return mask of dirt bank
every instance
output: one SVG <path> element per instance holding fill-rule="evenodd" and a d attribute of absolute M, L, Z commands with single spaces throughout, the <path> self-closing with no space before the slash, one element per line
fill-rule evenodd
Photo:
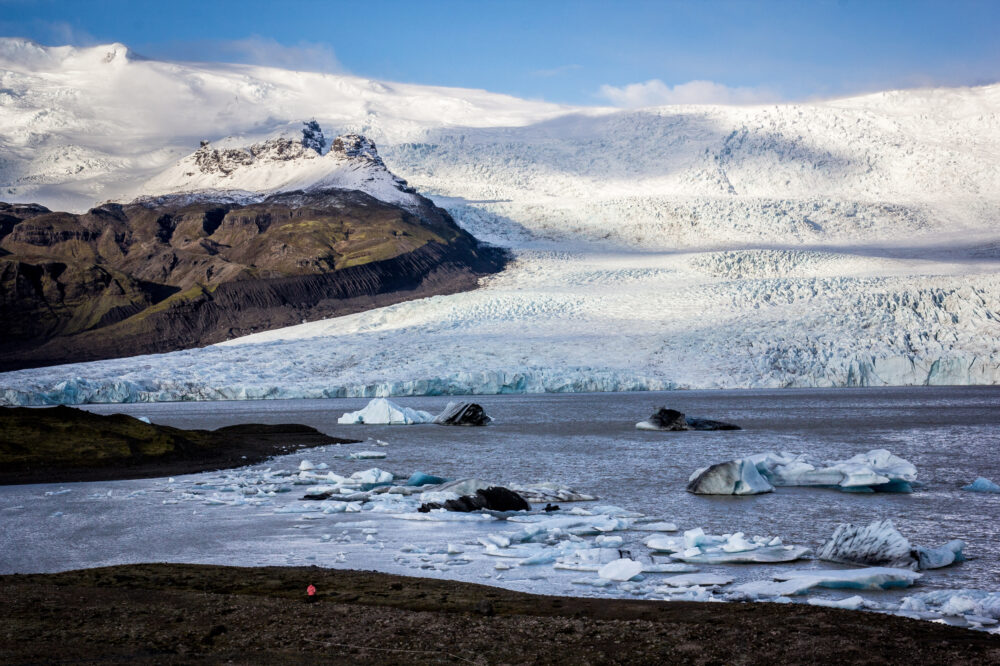
<path fill-rule="evenodd" d="M 662 664 L 921 663 L 980 664 L 1000 663 L 1000 636 L 890 616 L 797 605 L 631 601 L 536 596 L 467 583 L 315 568 L 240 568 L 196 565 L 144 564 L 43 575 L 0 576 L 0 598 L 4 598 L 4 621 L 0 626 L 0 653 L 5 663 L 357 663 Z M 308 584 L 317 586 L 316 603 L 304 603 Z"/>

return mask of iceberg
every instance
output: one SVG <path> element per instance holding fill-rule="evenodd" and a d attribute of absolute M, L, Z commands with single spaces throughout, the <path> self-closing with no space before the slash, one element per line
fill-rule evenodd
<path fill-rule="evenodd" d="M 977 479 L 967 486 L 962 487 L 962 490 L 973 492 L 1000 494 L 1000 486 L 986 478 L 982 477 L 978 477 Z"/>
<path fill-rule="evenodd" d="M 821 463 L 812 460 L 805 454 L 797 454 L 768 452 L 751 456 L 745 460 L 751 460 L 762 476 L 774 486 L 818 486 L 837 487 L 843 490 L 856 491 L 909 492 L 913 489 L 910 484 L 916 480 L 917 470 L 912 464 L 884 449 L 877 449 L 856 455 L 846 460 Z"/>
<path fill-rule="evenodd" d="M 608 563 L 602 566 L 598 571 L 598 576 L 603 579 L 622 582 L 630 580 L 642 572 L 642 564 L 626 557 Z"/>
<path fill-rule="evenodd" d="M 775 489 L 758 471 L 756 466 L 750 461 L 744 460 L 735 460 L 716 464 L 695 471 L 689 479 L 687 491 L 696 494 L 719 495 L 753 495 L 771 492 Z"/>
<path fill-rule="evenodd" d="M 837 526 L 830 540 L 826 542 L 818 552 L 819 559 L 827 561 L 882 567 L 899 567 L 916 569 L 916 561 L 911 552 L 912 548 L 908 539 L 898 532 L 891 520 L 874 521 L 866 526 L 856 526 L 844 523 Z"/>
<path fill-rule="evenodd" d="M 944 567 L 964 560 L 964 541 L 952 540 L 937 548 L 915 546 L 895 528 L 892 520 L 874 521 L 866 526 L 856 526 L 845 523 L 838 525 L 829 541 L 824 544 L 818 554 L 819 559 L 835 562 L 873 566 L 898 567 L 913 569 L 931 569 Z"/>
<path fill-rule="evenodd" d="M 434 416 L 428 412 L 400 406 L 384 398 L 374 398 L 363 409 L 353 412 L 346 413 L 338 419 L 338 424 L 365 424 L 404 425 L 430 423 L 434 421 Z"/>

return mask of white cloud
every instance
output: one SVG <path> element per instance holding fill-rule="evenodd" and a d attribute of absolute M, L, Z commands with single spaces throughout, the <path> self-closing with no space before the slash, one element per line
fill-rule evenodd
<path fill-rule="evenodd" d="M 214 60 L 227 60 L 249 64 L 269 66 L 293 70 L 327 72 L 342 72 L 343 68 L 338 61 L 332 48 L 328 44 L 309 42 L 299 42 L 293 45 L 284 45 L 271 38 L 252 36 L 244 39 L 215 42 L 208 45 L 203 52 Z"/>
<path fill-rule="evenodd" d="M 616 106 L 631 108 L 684 104 L 753 104 L 779 101 L 779 96 L 769 89 L 754 87 L 731 87 L 710 81 L 696 80 L 671 86 L 658 79 L 654 79 L 641 83 L 635 83 L 620 87 L 602 85 L 598 94 Z"/>

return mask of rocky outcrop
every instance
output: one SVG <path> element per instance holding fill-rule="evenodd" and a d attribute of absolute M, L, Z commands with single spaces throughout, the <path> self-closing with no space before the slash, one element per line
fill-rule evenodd
<path fill-rule="evenodd" d="M 0 317 L 7 323 L 0 331 L 0 370 L 168 351 L 209 344 L 252 333 L 422 297 L 474 288 L 479 276 L 498 271 L 505 263 L 505 253 L 480 244 L 425 198 L 417 208 L 405 209 L 357 191 L 331 188 L 312 192 L 284 192 L 250 203 L 174 195 L 122 204 L 105 204 L 80 215 L 50 211 L 40 206 L 0 204 Z"/>
<path fill-rule="evenodd" d="M 636 429 L 643 430 L 668 431 L 677 431 L 698 430 L 705 431 L 728 430 L 741 430 L 739 426 L 719 421 L 696 417 L 687 417 L 677 410 L 661 408 L 647 419 L 636 424 Z"/>

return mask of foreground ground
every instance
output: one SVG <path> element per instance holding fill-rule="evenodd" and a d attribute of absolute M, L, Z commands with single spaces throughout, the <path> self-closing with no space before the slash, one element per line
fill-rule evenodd
<path fill-rule="evenodd" d="M 169 564 L 142 564 L 41 575 L 0 576 L 5 618 L 0 631 L 0 654 L 5 663 L 378 663 L 682 663 L 707 664 L 792 663 L 929 663 L 974 664 L 1000 663 L 1000 638 L 983 633 L 903 618 L 798 605 L 674 603 L 536 596 L 461 582 L 402 577 L 370 572 L 304 568 L 246 568 Z M 317 602 L 306 603 L 305 587 L 316 585 Z"/>

